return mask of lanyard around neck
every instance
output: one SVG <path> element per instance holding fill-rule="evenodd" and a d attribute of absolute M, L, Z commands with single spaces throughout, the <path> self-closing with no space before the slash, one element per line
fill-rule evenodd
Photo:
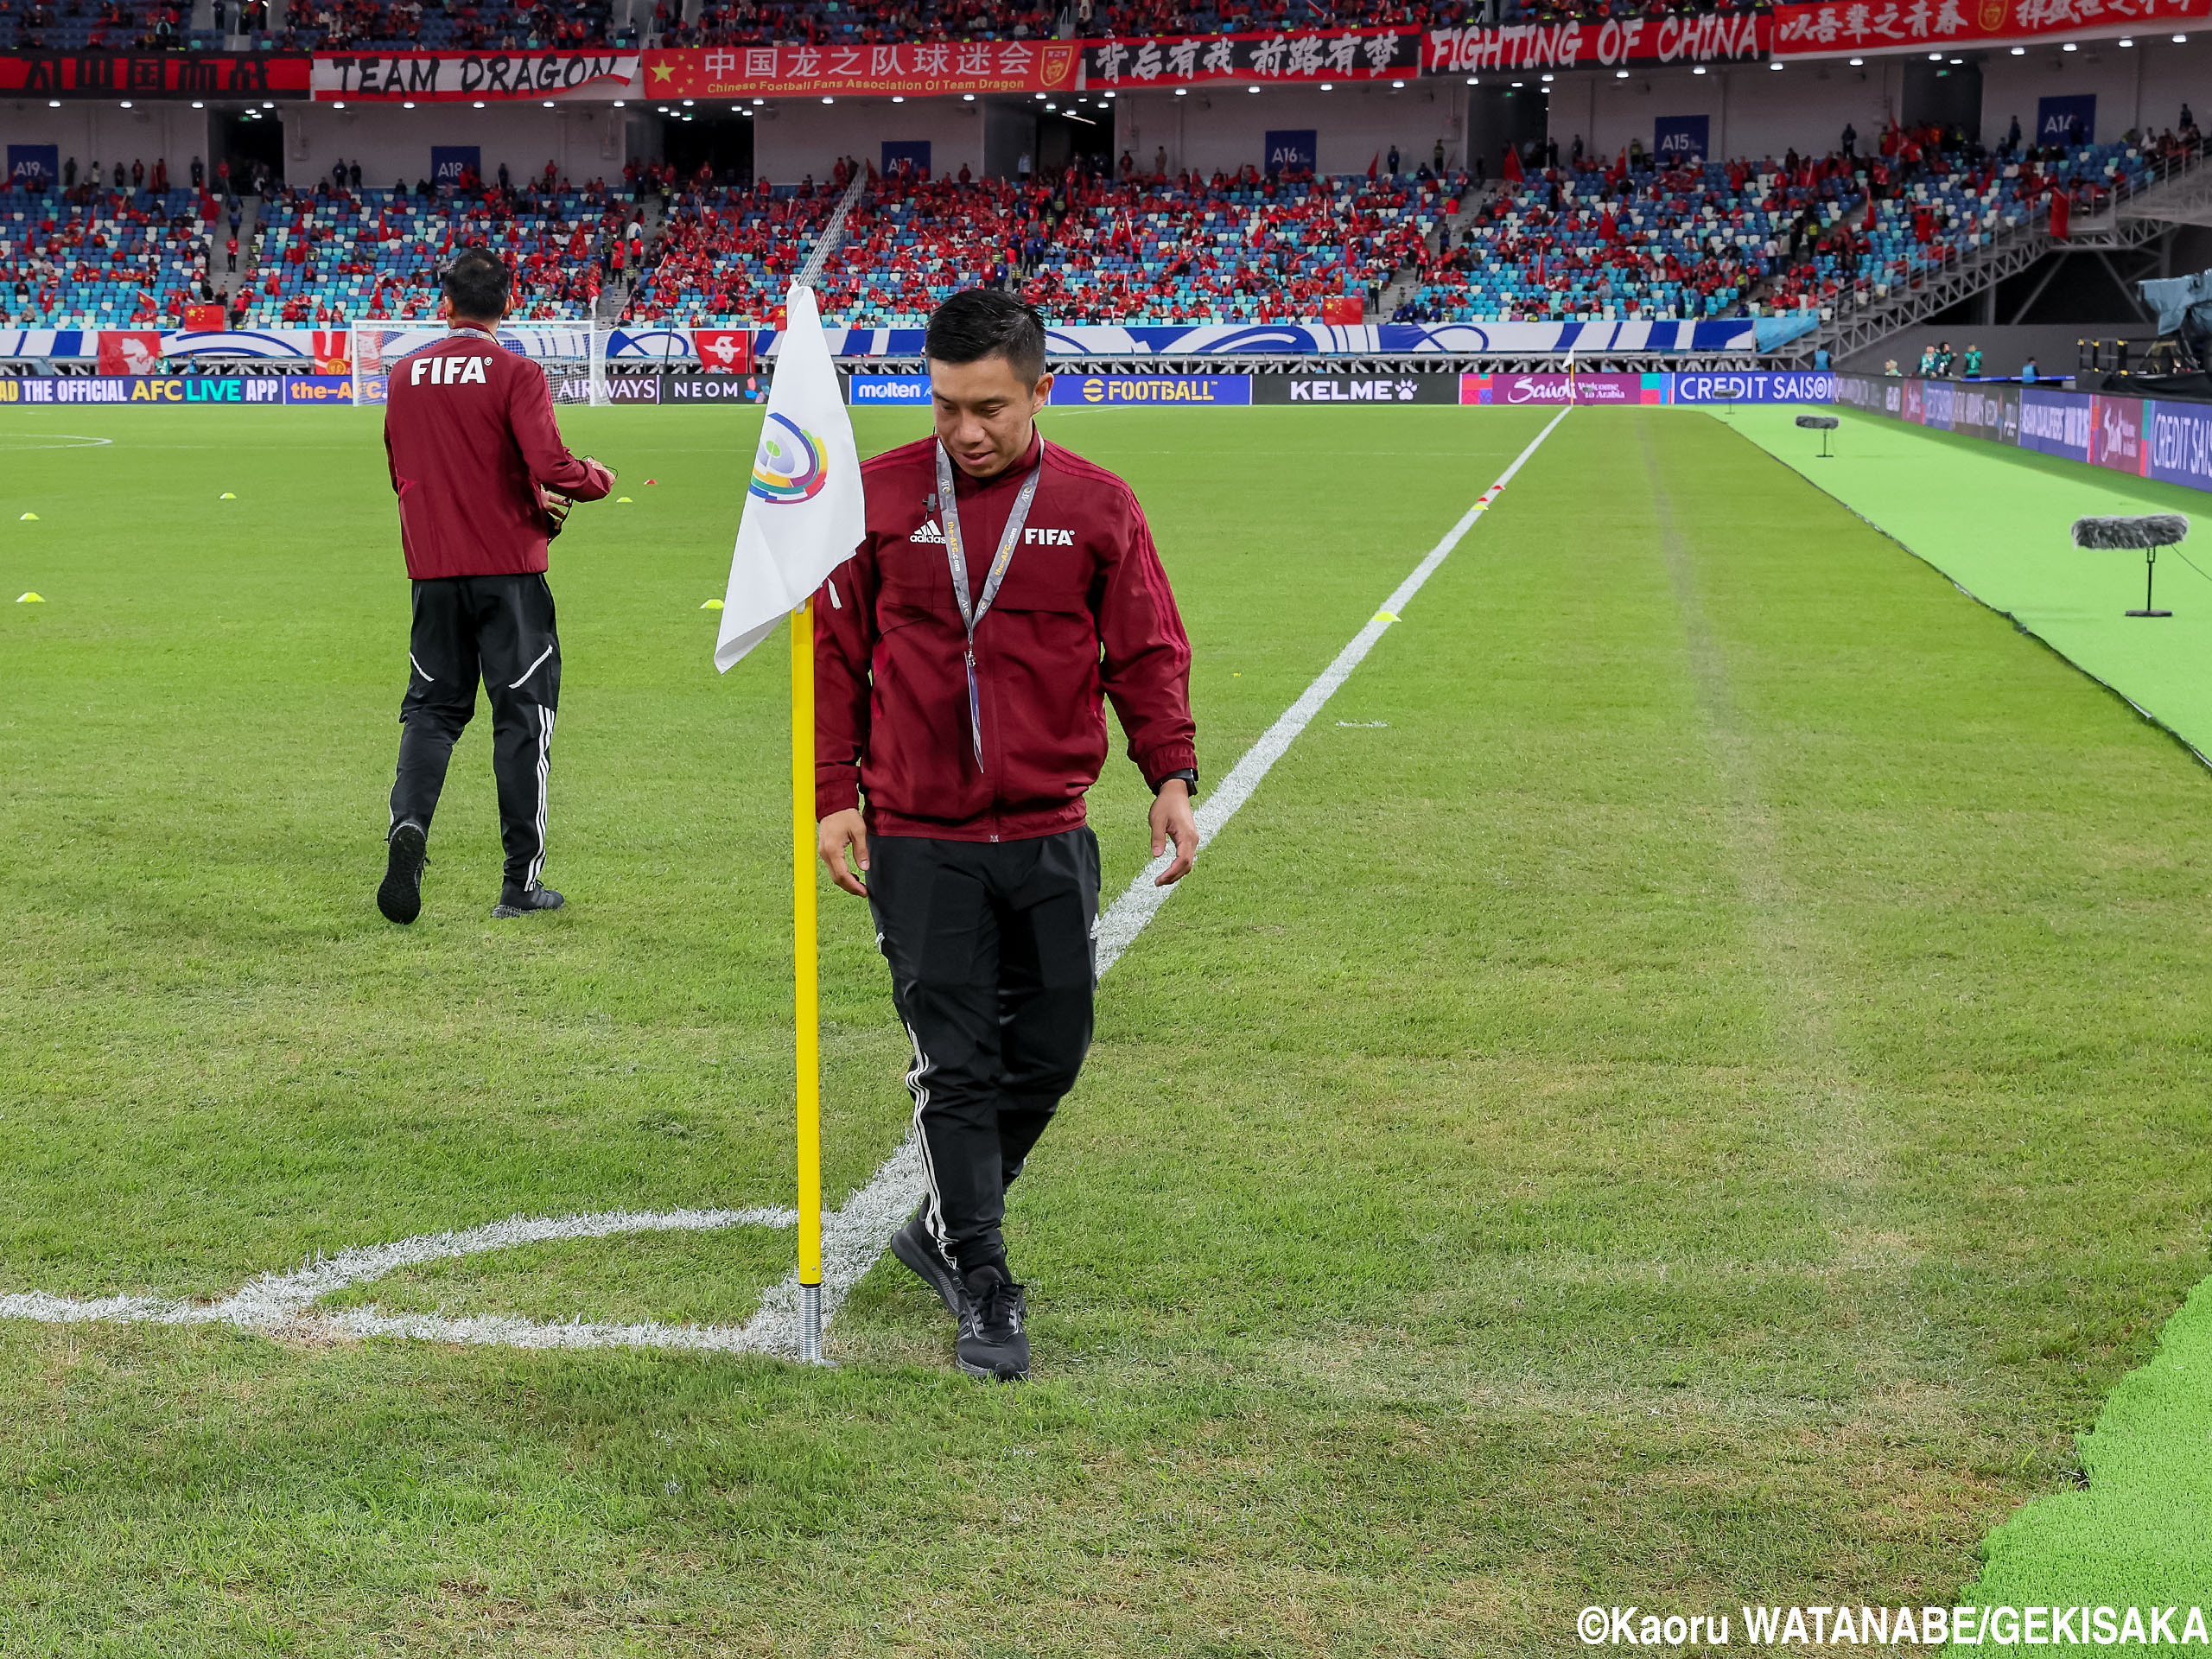
<path fill-rule="evenodd" d="M 1038 461 L 1023 483 L 1014 503 L 980 596 L 971 602 L 951 462 L 941 442 L 936 450 L 936 465 L 940 513 L 953 592 L 967 633 L 963 653 L 973 752 L 979 772 L 985 771 L 979 683 L 974 644 L 976 627 L 990 609 L 1020 541 L 1040 480 L 1044 458 L 1043 440 L 1039 437 Z"/>
<path fill-rule="evenodd" d="M 1024 481 L 1011 510 L 980 595 L 971 601 L 967 566 L 957 502 L 954 474 L 949 454 L 940 442 L 936 453 L 937 483 L 949 569 L 956 600 L 971 645 L 976 630 L 993 604 L 1020 541 L 1040 480 L 1044 455 L 1040 437 L 1038 461 Z"/>

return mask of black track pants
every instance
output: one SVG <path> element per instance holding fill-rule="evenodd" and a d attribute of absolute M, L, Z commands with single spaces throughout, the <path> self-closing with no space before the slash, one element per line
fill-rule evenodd
<path fill-rule="evenodd" d="M 946 1258 L 963 1272 L 1003 1257 L 1004 1193 L 1077 1075 L 1091 1039 L 1099 870 L 1097 842 L 1087 826 L 1046 837 L 991 842 L 895 836 L 871 837 L 868 882 L 872 912 L 892 976 L 893 999 L 914 1047 L 909 1078 L 930 1186 L 928 1225 Z"/>
<path fill-rule="evenodd" d="M 559 691 L 560 662 L 553 598 L 543 574 L 423 579 L 413 582 L 410 681 L 401 708 L 403 731 L 391 809 L 392 823 L 411 819 L 429 828 L 440 796 L 454 744 L 474 715 L 479 678 L 484 683 L 493 720 L 493 766 L 501 819 L 506 882 L 524 888 L 537 884 L 543 858 L 550 753 Z"/>

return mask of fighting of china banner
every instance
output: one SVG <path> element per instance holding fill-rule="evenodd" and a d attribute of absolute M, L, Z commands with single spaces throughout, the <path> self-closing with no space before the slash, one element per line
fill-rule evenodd
<path fill-rule="evenodd" d="M 1431 30 L 1421 39 L 1421 69 L 1427 74 L 1468 74 L 1521 69 L 1571 68 L 1580 66 L 1618 67 L 1758 60 L 1767 57 L 1772 39 L 1770 16 L 1706 14 L 1586 23 L 1574 22 L 1485 28 L 1478 26 Z"/>
<path fill-rule="evenodd" d="M 340 54 L 318 54 L 313 61 L 313 98 L 327 101 L 448 101 L 561 98 L 610 99 L 634 90 L 641 60 L 640 53 L 539 50 L 514 52 Z"/>
<path fill-rule="evenodd" d="M 916 96 L 1072 91 L 1079 85 L 1080 48 L 1077 42 L 1003 41 L 849 46 L 770 45 L 652 50 L 644 54 L 645 96 L 655 98 L 861 94 Z"/>
<path fill-rule="evenodd" d="M 306 54 L 149 53 L 86 51 L 0 54 L 0 96 L 20 94 L 63 99 L 254 97 L 259 99 L 305 98 L 309 87 L 310 60 Z"/>
<path fill-rule="evenodd" d="M 2119 36 L 2137 29 L 2212 19 L 2212 0 L 1826 0 L 1825 3 L 1779 5 L 1773 16 L 1775 53 L 1779 56 L 1825 56 L 1843 51 L 1873 52 L 1986 45 L 2069 35 Z"/>

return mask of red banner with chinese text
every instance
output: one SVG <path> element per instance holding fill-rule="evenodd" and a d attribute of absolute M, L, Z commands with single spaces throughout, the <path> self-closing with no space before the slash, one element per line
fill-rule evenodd
<path fill-rule="evenodd" d="M 1081 49 L 1078 42 L 1001 41 L 821 47 L 779 45 L 648 50 L 644 55 L 644 96 L 649 98 L 833 95 L 838 92 L 878 95 L 941 96 L 970 92 L 1065 92 L 1077 87 Z"/>
<path fill-rule="evenodd" d="M 2139 30 L 2212 19 L 2212 0 L 1824 0 L 1823 3 L 1779 5 L 1773 13 L 1774 49 L 1777 56 L 1832 56 L 1840 53 L 1923 50 L 1931 48 L 1970 47 L 2074 35 L 2121 36 Z"/>

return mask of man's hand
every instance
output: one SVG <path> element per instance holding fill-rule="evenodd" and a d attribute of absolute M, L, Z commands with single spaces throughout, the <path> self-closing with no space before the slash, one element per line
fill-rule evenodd
<path fill-rule="evenodd" d="M 850 893 L 865 898 L 868 893 L 863 878 L 869 867 L 866 832 L 862 813 L 857 809 L 845 809 L 820 819 L 817 832 L 817 853 L 829 869 L 835 885 Z M 853 855 L 849 865 L 848 849 Z"/>
<path fill-rule="evenodd" d="M 1180 778 L 1168 779 L 1162 785 L 1149 814 L 1152 855 L 1156 858 L 1162 854 L 1172 839 L 1177 855 L 1156 880 L 1155 886 L 1166 887 L 1177 882 L 1192 869 L 1198 849 L 1198 836 L 1187 784 Z"/>

